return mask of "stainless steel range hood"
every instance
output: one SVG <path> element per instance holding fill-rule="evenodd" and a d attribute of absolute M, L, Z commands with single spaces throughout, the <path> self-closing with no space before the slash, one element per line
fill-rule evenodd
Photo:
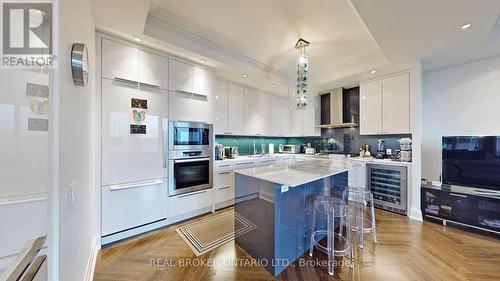
<path fill-rule="evenodd" d="M 345 122 L 344 118 L 343 109 L 344 105 L 343 96 L 343 88 L 336 88 L 327 93 L 320 95 L 321 111 L 321 125 L 315 127 L 322 128 L 343 128 L 358 127 L 359 125 L 355 122 Z"/>

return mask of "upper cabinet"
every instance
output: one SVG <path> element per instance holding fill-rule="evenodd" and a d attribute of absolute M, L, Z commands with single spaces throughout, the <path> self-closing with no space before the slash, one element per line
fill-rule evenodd
<path fill-rule="evenodd" d="M 245 135 L 260 135 L 259 120 L 259 101 L 258 103 L 259 96 L 258 92 L 252 89 L 244 88 L 244 107 L 245 129 Z"/>
<path fill-rule="evenodd" d="M 174 60 L 170 60 L 169 69 L 169 90 L 174 92 L 181 93 L 201 95 L 211 98 L 212 94 L 214 76 L 212 71 L 180 61 Z"/>
<path fill-rule="evenodd" d="M 168 85 L 168 58 L 130 46 L 103 38 L 102 41 L 102 78 L 115 79 L 141 83 L 145 86 L 150 86 L 163 89 L 167 89 Z"/>
<path fill-rule="evenodd" d="M 382 134 L 382 80 L 376 80 L 360 84 L 360 134 Z"/>
<path fill-rule="evenodd" d="M 411 133 L 410 128 L 410 80 L 409 73 L 403 73 L 382 79 L 361 83 L 360 88 L 360 134 L 368 135 L 369 134 L 402 134 Z"/>
<path fill-rule="evenodd" d="M 384 79 L 383 84 L 383 131 L 387 133 L 398 134 L 410 133 L 410 80 L 409 73 L 405 73 L 400 75 Z"/>
<path fill-rule="evenodd" d="M 271 114 L 270 99 L 270 95 L 266 93 L 260 92 L 259 91 L 258 103 L 259 121 L 258 119 L 259 127 L 259 132 L 257 132 L 261 135 L 268 136 L 274 135 L 277 133 L 275 132 L 271 132 Z"/>
<path fill-rule="evenodd" d="M 229 84 L 228 89 L 228 133 L 235 135 L 244 135 L 245 131 L 245 125 L 244 112 L 245 108 L 244 101 L 244 88 L 240 86 Z"/>
<path fill-rule="evenodd" d="M 229 134 L 228 125 L 228 83 L 220 80 L 215 80 L 215 97 L 214 104 L 215 102 L 214 121 L 214 130 L 215 134 Z"/>
<path fill-rule="evenodd" d="M 316 107 L 316 102 L 315 97 L 310 97 L 310 103 L 306 108 L 302 109 L 296 109 L 296 98 L 293 94 L 289 99 L 289 104 L 291 108 L 290 112 L 291 118 L 291 125 L 290 123 L 291 131 L 291 135 L 289 136 L 294 136 L 298 137 L 303 136 L 320 136 L 321 132 L 316 126 L 319 122 L 318 118 L 320 113 Z"/>
<path fill-rule="evenodd" d="M 288 98 L 284 97 L 286 98 L 280 98 L 278 105 L 273 105 L 273 109 L 275 107 L 274 106 L 279 107 L 280 115 L 280 132 L 279 136 L 289 136 L 291 131 L 290 120 L 291 116 L 288 102 Z"/>
<path fill-rule="evenodd" d="M 103 38 L 102 41 L 102 77 L 110 79 L 121 79 L 133 81 L 138 81 L 139 50 L 136 48 Z"/>
<path fill-rule="evenodd" d="M 158 87 L 162 89 L 168 89 L 168 58 L 149 52 L 141 50 L 139 50 L 138 77 L 138 81 L 143 84 L 151 86 Z"/>
<path fill-rule="evenodd" d="M 271 95 L 269 101 L 270 106 L 269 107 L 269 128 L 270 136 L 282 136 L 283 134 L 281 130 L 281 117 L 282 103 L 287 101 L 283 101 L 283 98 L 277 96 Z"/>

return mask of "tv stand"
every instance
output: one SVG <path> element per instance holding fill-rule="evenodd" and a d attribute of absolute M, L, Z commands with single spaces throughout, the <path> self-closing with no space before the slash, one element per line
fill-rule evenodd
<path fill-rule="evenodd" d="M 500 192 L 480 189 L 456 186 L 447 186 L 437 187 L 430 185 L 422 185 L 421 207 L 424 218 L 428 220 L 441 221 L 444 227 L 449 223 L 477 230 L 485 231 L 493 234 L 500 235 Z"/>

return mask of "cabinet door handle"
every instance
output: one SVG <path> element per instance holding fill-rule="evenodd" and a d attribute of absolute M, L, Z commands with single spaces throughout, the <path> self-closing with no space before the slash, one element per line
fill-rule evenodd
<path fill-rule="evenodd" d="M 112 191 L 134 188 L 146 186 L 157 185 L 155 184 L 160 184 L 164 181 L 161 179 L 157 179 L 155 180 L 148 180 L 139 182 L 120 184 L 115 184 L 109 185 L 109 189 Z"/>
<path fill-rule="evenodd" d="M 226 132 L 223 134 L 228 135 L 232 135 L 232 133 L 230 132 Z"/>
<path fill-rule="evenodd" d="M 138 82 L 133 80 L 128 79 L 115 76 L 114 80 L 115 80 L 119 82 L 133 84 L 137 84 L 138 86 Z"/>
<path fill-rule="evenodd" d="M 236 163 L 236 165 L 242 165 L 253 164 L 253 162 L 244 162 L 240 163 Z"/>
<path fill-rule="evenodd" d="M 448 193 L 452 196 L 465 198 L 469 197 L 468 196 L 460 194 L 452 193 Z"/>
<path fill-rule="evenodd" d="M 152 88 L 160 89 L 160 86 L 158 85 L 148 83 L 140 82 L 139 83 L 140 86 L 144 86 Z"/>
<path fill-rule="evenodd" d="M 233 185 L 227 185 L 219 187 L 219 189 L 226 189 L 231 187 Z"/>
<path fill-rule="evenodd" d="M 177 198 L 182 198 L 192 196 L 199 194 L 205 193 L 207 191 L 205 190 L 202 191 L 194 192 L 178 196 Z"/>
<path fill-rule="evenodd" d="M 228 174 L 232 172 L 230 171 L 226 171 L 224 172 L 220 172 L 218 173 L 219 175 Z"/>

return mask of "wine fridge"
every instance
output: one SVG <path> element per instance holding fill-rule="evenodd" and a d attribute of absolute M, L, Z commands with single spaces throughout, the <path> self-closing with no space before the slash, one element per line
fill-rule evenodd
<path fill-rule="evenodd" d="M 407 211 L 407 168 L 403 166 L 372 164 L 367 164 L 367 185 L 373 195 L 375 207 L 394 212 L 406 215 Z"/>

